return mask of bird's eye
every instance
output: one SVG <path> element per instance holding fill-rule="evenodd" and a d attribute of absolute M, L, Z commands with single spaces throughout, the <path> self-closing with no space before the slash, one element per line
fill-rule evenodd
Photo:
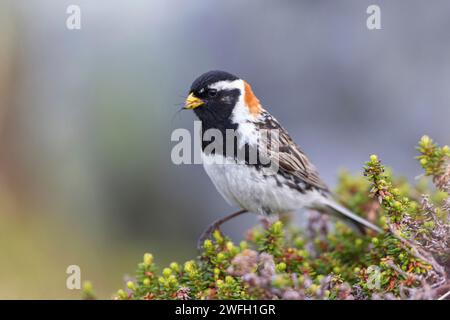
<path fill-rule="evenodd" d="M 215 89 L 209 89 L 207 92 L 208 96 L 212 98 L 217 96 L 218 91 Z"/>

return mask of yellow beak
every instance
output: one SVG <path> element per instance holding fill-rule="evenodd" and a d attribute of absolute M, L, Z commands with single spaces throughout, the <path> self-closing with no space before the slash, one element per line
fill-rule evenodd
<path fill-rule="evenodd" d="M 204 104 L 204 101 L 203 101 L 195 96 L 194 95 L 193 93 L 190 93 L 188 97 L 186 99 L 184 109 L 194 109 Z"/>

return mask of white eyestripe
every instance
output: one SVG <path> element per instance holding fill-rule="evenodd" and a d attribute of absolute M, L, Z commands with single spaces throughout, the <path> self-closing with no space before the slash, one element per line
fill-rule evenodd
<path fill-rule="evenodd" d="M 219 91 L 222 90 L 227 90 L 240 89 L 242 93 L 244 89 L 244 84 L 243 80 L 239 79 L 237 80 L 232 81 L 226 80 L 217 82 L 209 86 L 207 86 L 211 89 L 215 89 Z"/>

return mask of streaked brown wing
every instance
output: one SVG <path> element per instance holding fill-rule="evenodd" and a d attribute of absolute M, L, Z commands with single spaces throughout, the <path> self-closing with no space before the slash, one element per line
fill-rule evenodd
<path fill-rule="evenodd" d="M 259 129 L 277 129 L 278 135 L 267 135 L 268 139 L 265 140 L 267 150 L 266 151 L 271 161 L 278 161 L 279 170 L 283 173 L 298 179 L 305 183 L 326 191 L 330 191 L 326 185 L 320 178 L 316 169 L 306 156 L 285 130 L 281 126 L 270 114 L 264 113 L 261 118 L 262 120 L 256 123 Z"/>

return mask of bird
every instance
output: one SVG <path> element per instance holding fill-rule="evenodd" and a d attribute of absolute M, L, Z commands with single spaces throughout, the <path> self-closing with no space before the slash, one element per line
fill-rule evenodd
<path fill-rule="evenodd" d="M 207 228 L 198 241 L 198 248 L 223 223 L 244 213 L 251 212 L 267 217 L 295 211 L 299 209 L 312 209 L 339 218 L 359 234 L 364 234 L 367 228 L 379 233 L 383 232 L 379 227 L 359 216 L 337 202 L 329 188 L 321 179 L 316 168 L 279 122 L 265 109 L 254 93 L 249 83 L 239 77 L 224 71 L 214 70 L 205 73 L 196 78 L 191 86 L 183 109 L 192 110 L 201 122 L 202 146 L 202 160 L 205 171 L 219 192 L 230 205 L 240 207 L 239 211 L 216 221 Z M 271 130 L 277 133 L 274 138 L 268 139 L 268 133 L 263 139 L 260 134 Z M 205 135 L 211 131 L 216 134 L 215 138 L 206 139 Z M 221 147 L 212 148 L 213 143 Z"/>

